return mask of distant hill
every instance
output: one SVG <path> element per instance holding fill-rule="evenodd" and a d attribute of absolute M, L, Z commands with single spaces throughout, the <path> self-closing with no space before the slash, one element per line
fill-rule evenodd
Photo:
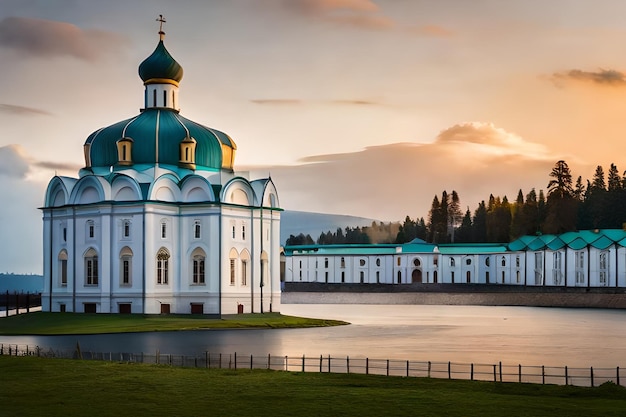
<path fill-rule="evenodd" d="M 330 231 L 335 232 L 337 228 L 370 226 L 372 222 L 377 220 L 346 215 L 338 215 L 308 212 L 285 210 L 281 215 L 281 227 L 280 240 L 283 246 L 290 235 L 296 236 L 301 233 L 305 235 L 309 234 L 315 241 L 322 232 Z"/>
<path fill-rule="evenodd" d="M 4 293 L 8 291 L 11 293 L 15 292 L 24 293 L 39 293 L 43 291 L 44 284 L 43 281 L 43 276 L 39 275 L 31 275 L 9 274 L 0 273 L 0 293 Z"/>

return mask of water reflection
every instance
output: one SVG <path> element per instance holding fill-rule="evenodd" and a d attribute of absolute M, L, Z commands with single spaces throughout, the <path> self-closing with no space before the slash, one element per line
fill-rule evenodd
<path fill-rule="evenodd" d="M 617 310 L 463 306 L 351 305 L 283 305 L 283 314 L 348 320 L 352 325 L 329 328 L 254 330 L 214 330 L 78 336 L 0 336 L 0 343 L 40 345 L 47 348 L 69 350 L 80 344 L 83 351 L 151 353 L 157 352 L 196 356 L 204 352 L 264 355 L 315 356 L 323 355 L 435 361 L 515 364 L 584 367 L 613 367 L 622 365 L 626 354 L 626 332 L 623 324 L 626 312 Z"/>

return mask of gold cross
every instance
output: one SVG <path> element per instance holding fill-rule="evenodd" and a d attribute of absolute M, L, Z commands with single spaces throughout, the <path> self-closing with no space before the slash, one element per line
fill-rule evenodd
<path fill-rule="evenodd" d="M 159 22 L 160 22 L 160 26 L 159 33 L 163 32 L 163 23 L 166 23 L 166 21 L 162 14 L 158 16 L 160 17 L 155 20 Z"/>

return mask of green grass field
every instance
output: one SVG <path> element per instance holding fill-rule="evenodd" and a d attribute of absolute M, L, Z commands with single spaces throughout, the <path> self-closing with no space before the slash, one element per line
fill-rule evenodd
<path fill-rule="evenodd" d="M 225 315 L 220 319 L 211 319 L 204 316 L 176 315 L 142 315 L 50 313 L 36 312 L 32 313 L 0 318 L 0 335 L 49 335 L 72 334 L 92 334 L 159 331 L 190 330 L 220 328 L 298 328 L 343 325 L 348 323 L 333 320 L 313 319 L 282 315 L 277 313 Z"/>
<path fill-rule="evenodd" d="M 459 381 L 419 378 L 390 377 L 371 375 L 303 373 L 257 370 L 236 370 L 192 368 L 177 368 L 156 365 L 0 356 L 0 415 L 7 416 L 217 416 L 440 416 L 623 416 L 626 409 L 626 389 L 609 383 L 595 388 L 565 386 Z"/>

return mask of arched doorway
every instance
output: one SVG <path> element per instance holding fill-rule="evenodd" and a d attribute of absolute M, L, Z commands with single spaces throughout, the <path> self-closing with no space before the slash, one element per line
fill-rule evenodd
<path fill-rule="evenodd" d="M 414 269 L 412 272 L 412 282 L 415 283 L 422 283 L 422 273 L 421 269 Z"/>

